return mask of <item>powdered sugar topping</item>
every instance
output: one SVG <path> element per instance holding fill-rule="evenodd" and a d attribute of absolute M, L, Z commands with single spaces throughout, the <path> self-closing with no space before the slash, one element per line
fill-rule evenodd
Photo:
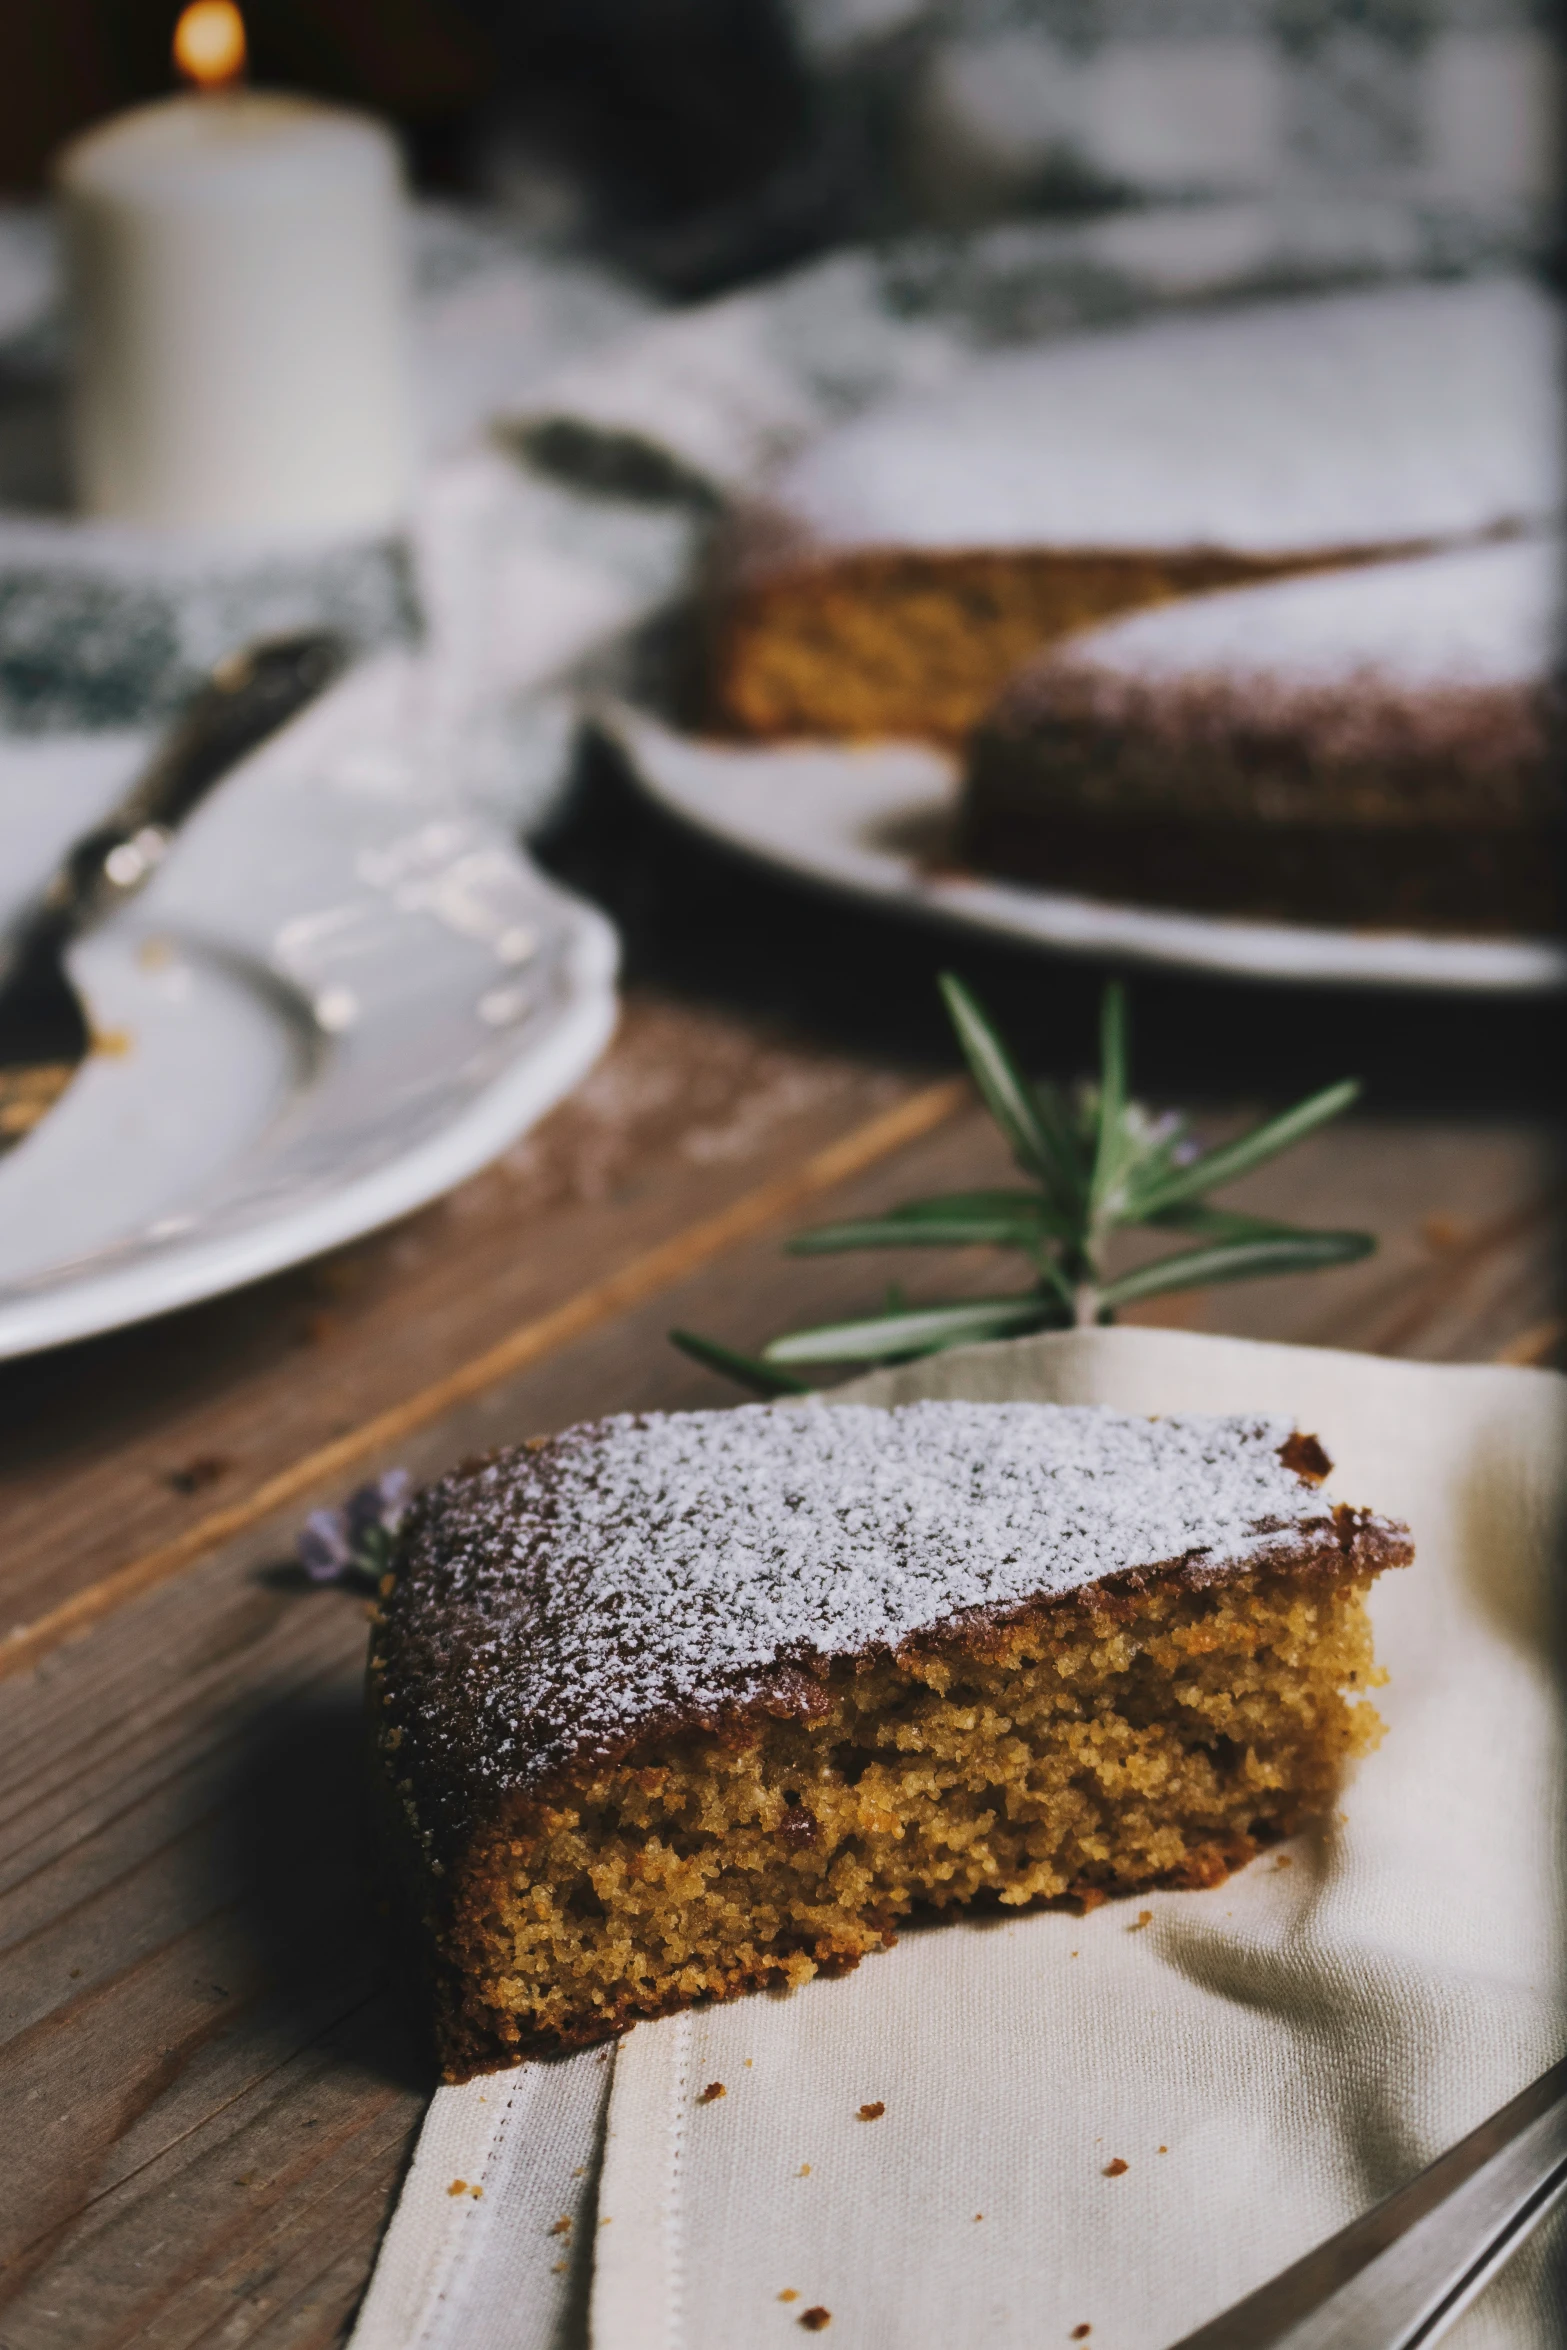
<path fill-rule="evenodd" d="M 1281 302 L 1076 336 L 977 362 L 939 392 L 889 403 L 826 435 L 784 472 L 774 490 L 779 510 L 824 547 L 1224 548 L 1258 554 L 1454 538 L 1550 517 L 1560 506 L 1559 329 L 1550 301 L 1523 280 L 1500 278 Z"/>
<path fill-rule="evenodd" d="M 1149 683 L 1204 678 L 1276 681 L 1285 687 L 1342 689 L 1349 679 L 1375 677 L 1391 688 L 1451 689 L 1542 685 L 1551 674 L 1559 631 L 1563 544 L 1554 533 L 1535 540 L 1509 542 L 1180 599 L 1077 634 L 1054 658 L 1073 667 Z"/>
<path fill-rule="evenodd" d="M 528 1782 L 578 1756 L 621 1751 L 635 1731 L 741 1703 L 801 1661 L 892 1647 L 972 1609 L 1005 1611 L 1037 1597 L 1059 1597 L 1133 1569 L 1180 1563 L 1210 1575 L 1253 1565 L 1324 1530 L 1324 1501 L 1279 1455 L 1292 1430 L 1280 1419 L 1176 1416 L 1153 1421 L 1102 1408 L 928 1401 L 890 1410 L 820 1404 L 616 1418 L 570 1430 L 538 1452 L 513 1452 L 434 1488 L 416 1508 L 384 1635 L 393 1717 L 430 1765 L 496 1785 Z"/>

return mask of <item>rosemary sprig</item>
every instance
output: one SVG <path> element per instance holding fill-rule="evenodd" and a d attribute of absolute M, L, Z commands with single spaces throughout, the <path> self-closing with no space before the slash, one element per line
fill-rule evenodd
<path fill-rule="evenodd" d="M 988 1246 L 1016 1251 L 1027 1263 L 1032 1284 L 1013 1294 L 908 1308 L 895 1293 L 880 1313 L 781 1334 L 753 1359 L 686 1330 L 670 1332 L 672 1341 L 695 1360 L 766 1396 L 805 1391 L 799 1367 L 901 1362 L 972 1341 L 1111 1322 L 1120 1306 L 1170 1291 L 1351 1263 L 1375 1250 L 1375 1238 L 1363 1232 L 1307 1229 L 1214 1207 L 1203 1197 L 1289 1148 L 1350 1107 L 1361 1089 L 1352 1079 L 1327 1087 L 1230 1142 L 1201 1152 L 1179 1112 L 1155 1116 L 1131 1097 L 1126 1002 L 1120 984 L 1107 986 L 1101 1007 L 1099 1079 L 1066 1091 L 1025 1079 L 1004 1037 L 964 981 L 945 973 L 938 984 L 975 1084 L 1029 1187 L 965 1192 L 907 1202 L 881 1216 L 843 1221 L 800 1233 L 786 1245 L 796 1255 L 865 1249 Z M 1104 1269 L 1111 1234 L 1131 1226 L 1183 1232 L 1193 1244 L 1110 1279 Z"/>
<path fill-rule="evenodd" d="M 808 1384 L 772 1364 L 727 1348 L 716 1342 L 682 1329 L 673 1329 L 668 1334 L 674 1344 L 703 1367 L 713 1370 L 769 1399 L 785 1394 L 810 1392 Z"/>

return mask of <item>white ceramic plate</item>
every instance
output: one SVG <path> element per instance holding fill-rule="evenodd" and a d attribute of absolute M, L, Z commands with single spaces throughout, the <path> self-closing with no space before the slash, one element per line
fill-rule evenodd
<path fill-rule="evenodd" d="M 1567 952 L 1551 941 L 1492 941 L 1285 924 L 1141 908 L 940 870 L 942 844 L 951 838 L 959 782 L 956 761 L 930 746 L 907 742 L 741 746 L 686 737 L 639 709 L 618 702 L 598 708 L 596 720 L 620 747 L 641 787 L 666 811 L 730 847 L 812 881 L 954 925 L 1004 934 L 1065 953 L 1279 981 L 1486 994 L 1542 995 L 1567 985 Z"/>
<path fill-rule="evenodd" d="M 54 1111 L 0 1162 L 0 1356 L 14 1356 L 137 1320 L 231 1288 L 332 1247 L 417 1207 L 484 1164 L 566 1092 L 593 1062 L 614 1027 L 616 942 L 605 920 L 538 873 L 490 816 L 465 808 L 449 787 L 428 671 L 401 653 L 358 670 L 236 772 L 185 829 L 165 869 L 142 896 L 76 950 L 71 967 L 107 1048 L 89 1058 Z M 0 822 L 7 844 L 4 892 L 14 904 L 126 781 L 146 746 L 123 737 L 0 746 Z"/>

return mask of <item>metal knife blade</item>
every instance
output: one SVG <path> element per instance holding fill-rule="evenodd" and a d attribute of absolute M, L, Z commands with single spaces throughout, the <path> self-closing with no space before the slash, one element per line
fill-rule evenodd
<path fill-rule="evenodd" d="M 20 1138 L 59 1091 L 91 1043 L 88 1024 L 63 962 L 71 943 L 134 895 L 160 866 L 179 827 L 229 771 L 339 676 L 350 657 L 347 642 L 334 632 L 312 631 L 267 640 L 241 650 L 218 666 L 119 805 L 73 844 L 46 885 L 0 941 L 0 1079 L 46 1067 L 58 1072 L 59 1083 L 43 1088 L 0 1084 L 0 1152 Z"/>
<path fill-rule="evenodd" d="M 1567 2065 L 1558 2063 L 1409 2183 L 1254 2293 L 1173 2346 L 1173 2350 L 1426 2350 L 1464 2310 L 1567 2190 Z"/>

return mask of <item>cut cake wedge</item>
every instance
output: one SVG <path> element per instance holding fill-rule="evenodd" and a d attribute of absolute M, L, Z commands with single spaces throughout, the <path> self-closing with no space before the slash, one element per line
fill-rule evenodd
<path fill-rule="evenodd" d="M 433 1965 L 439 2050 L 449 2079 L 616 2034 L 641 2017 L 858 1962 L 912 1910 L 1210 1884 L 1334 1802 L 1347 1764 L 1380 1736 L 1365 1593 L 1374 1575 L 1413 1556 L 1407 1528 L 1322 1497 L 1327 1462 L 1315 1440 L 1269 1418 L 1135 1417 L 1103 1408 L 939 1401 L 885 1409 L 819 1404 L 611 1418 L 471 1464 L 424 1492 L 412 1510 L 373 1633 L 369 1686 L 374 1754 L 394 1847 Z"/>
<path fill-rule="evenodd" d="M 717 571 L 710 718 L 724 730 L 759 736 L 965 738 L 1012 672 L 1063 635 L 1171 599 L 1548 525 L 1561 504 L 1560 327 L 1549 296 L 1523 278 L 1502 277 L 1362 291 L 1153 319 L 986 356 L 935 389 L 886 402 L 826 433 L 783 469 L 728 535 Z"/>

